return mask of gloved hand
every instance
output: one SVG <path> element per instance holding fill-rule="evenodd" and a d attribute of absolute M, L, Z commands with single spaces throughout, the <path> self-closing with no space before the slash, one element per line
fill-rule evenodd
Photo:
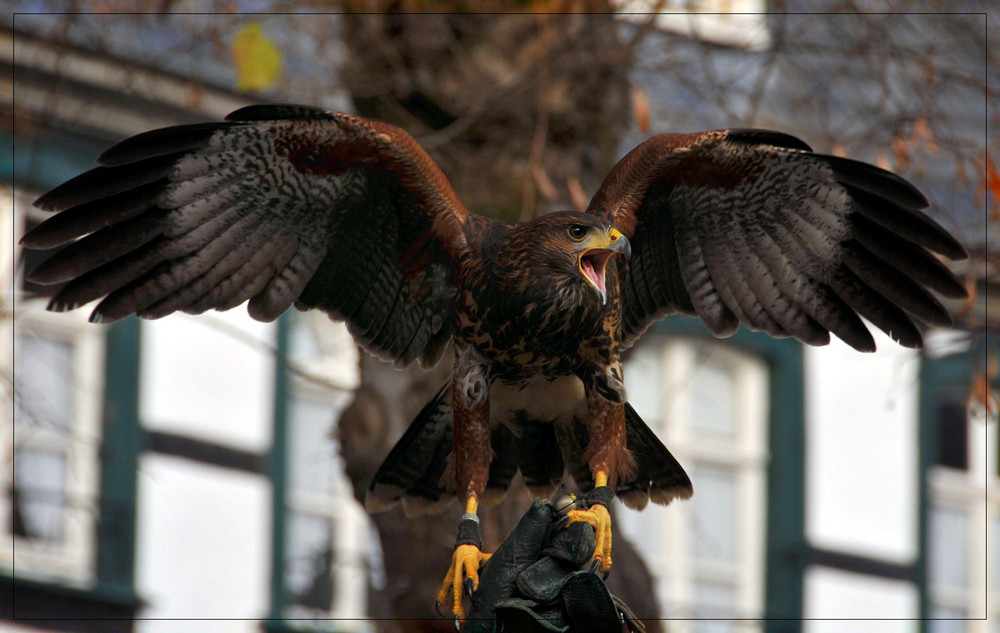
<path fill-rule="evenodd" d="M 565 516 L 569 503 L 559 512 L 550 501 L 537 499 L 517 525 L 481 570 L 479 588 L 472 596 L 472 609 L 461 631 L 467 633 L 564 633 L 644 632 L 644 626 L 621 601 L 610 594 L 592 559 L 595 548 L 594 528 L 585 522 L 566 523 Z M 593 501 L 607 503 L 596 489 Z M 584 507 L 589 507 L 589 496 L 583 498 Z"/>

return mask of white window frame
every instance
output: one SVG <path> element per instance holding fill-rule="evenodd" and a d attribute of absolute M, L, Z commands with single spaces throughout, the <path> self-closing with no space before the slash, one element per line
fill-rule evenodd
<path fill-rule="evenodd" d="M 332 619 L 336 630 L 366 631 L 370 628 L 366 621 L 368 601 L 367 582 L 358 580 L 368 577 L 370 520 L 361 505 L 354 499 L 352 488 L 343 473 L 339 472 L 342 481 L 334 482 L 329 494 L 293 489 L 289 475 L 284 508 L 287 518 L 296 513 L 327 519 L 331 525 L 336 524 L 333 554 L 335 562 L 332 571 L 335 575 L 331 610 L 327 612 L 290 603 L 284 606 L 283 619 L 290 622 L 300 621 L 314 628 L 317 620 Z M 305 328 L 317 346 L 304 355 L 290 349 L 288 403 L 297 400 L 318 404 L 328 410 L 331 432 L 338 415 L 350 402 L 350 394 L 358 385 L 358 349 L 343 323 L 331 323 L 324 313 L 313 311 L 305 313 L 295 313 L 293 328 Z M 289 439 L 295 423 L 290 405 L 286 427 Z M 290 453 L 286 459 L 286 470 L 290 474 Z M 291 528 L 286 528 L 286 540 Z"/>
<path fill-rule="evenodd" d="M 988 631 L 987 622 L 1000 619 L 1000 578 L 996 577 L 997 548 L 995 526 L 1000 519 L 1000 478 L 997 473 L 997 417 L 982 408 L 966 410 L 967 424 L 968 469 L 960 470 L 938 465 L 933 466 L 929 474 L 929 494 L 931 507 L 958 511 L 964 513 L 966 525 L 966 574 L 965 587 L 937 587 L 934 578 L 928 578 L 928 589 L 933 616 L 935 606 L 962 610 L 969 620 L 968 631 Z M 941 546 L 931 533 L 928 545 L 932 548 Z M 982 622 L 973 620 L 986 617 Z"/>
<path fill-rule="evenodd" d="M 641 512 L 656 512 L 660 517 L 644 523 L 655 526 L 656 534 L 642 534 L 640 542 L 658 538 L 664 546 L 661 556 L 647 562 L 656 583 L 663 618 L 690 618 L 699 616 L 691 610 L 698 602 L 692 591 L 697 582 L 725 581 L 736 586 L 736 603 L 733 613 L 718 617 L 750 619 L 763 617 L 764 606 L 764 577 L 766 546 L 766 473 L 768 458 L 768 367 L 762 359 L 721 342 L 681 337 L 647 337 L 643 345 L 658 348 L 662 391 L 659 398 L 661 419 L 644 419 L 691 475 L 700 466 L 720 467 L 737 471 L 735 492 L 737 536 L 735 560 L 726 564 L 694 560 L 694 533 L 692 501 L 676 502 L 665 508 L 651 504 Z M 690 424 L 691 398 L 686 391 L 700 362 L 709 362 L 729 369 L 733 378 L 736 404 L 732 435 L 723 437 L 697 429 Z M 697 622 L 671 622 L 678 631 L 695 630 Z M 618 516 L 628 523 L 629 510 L 619 505 Z M 695 476 L 693 483 L 696 498 L 698 494 L 698 482 Z M 629 367 L 627 362 L 625 372 L 628 380 Z"/>
<path fill-rule="evenodd" d="M 16 572 L 18 577 L 51 580 L 85 586 L 95 580 L 96 534 L 100 474 L 101 406 L 104 387 L 104 330 L 87 322 L 87 309 L 64 314 L 45 312 L 46 299 L 18 299 L 15 313 L 10 310 L 23 271 L 13 270 L 21 251 L 17 247 L 7 251 L 3 264 L 5 283 L 11 283 L 3 292 L 4 317 L 0 326 L 3 331 L 0 349 L 4 371 L 14 379 L 8 397 L 14 397 L 20 388 L 13 372 L 14 338 L 29 333 L 70 346 L 73 382 L 67 429 L 55 429 L 33 426 L 27 431 L 26 421 L 15 419 L 14 406 L 6 406 L 2 417 L 3 439 L 0 443 L 0 461 L 8 466 L 0 472 L 0 484 L 5 492 L 13 488 L 15 450 L 32 449 L 61 453 L 65 460 L 65 494 L 68 501 L 62 521 L 62 537 L 58 543 L 46 543 L 10 534 L 7 529 L 11 522 L 11 503 L 0 504 L 0 525 L 7 536 L 0 547 L 0 565 Z M 0 213 L 5 218 L 3 233 L 23 234 L 26 214 L 32 213 L 29 196 L 6 190 L 0 192 Z"/>

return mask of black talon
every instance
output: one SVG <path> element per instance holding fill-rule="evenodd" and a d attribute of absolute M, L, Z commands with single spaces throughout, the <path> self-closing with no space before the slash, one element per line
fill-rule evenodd
<path fill-rule="evenodd" d="M 441 608 L 442 606 L 439 601 L 435 600 L 435 609 L 438 615 L 442 618 L 448 617 L 442 612 Z"/>
<path fill-rule="evenodd" d="M 454 624 L 456 631 L 460 631 L 460 619 L 459 617 L 456 613 L 454 616 Z"/>
<path fill-rule="evenodd" d="M 473 593 L 474 583 L 472 578 L 465 578 L 464 583 L 465 590 L 467 595 L 471 598 L 473 597 Z"/>

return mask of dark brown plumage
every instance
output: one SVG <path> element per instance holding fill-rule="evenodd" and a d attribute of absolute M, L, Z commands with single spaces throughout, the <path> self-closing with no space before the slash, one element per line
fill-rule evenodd
<path fill-rule="evenodd" d="M 691 483 L 679 464 L 627 404 L 620 356 L 656 319 L 678 312 L 699 316 L 719 336 L 731 335 L 739 325 L 816 344 L 827 343 L 831 332 L 861 351 L 875 348 L 862 316 L 908 347 L 922 345 L 917 321 L 944 326 L 951 318 L 934 295 L 964 297 L 965 289 L 931 251 L 953 259 L 966 256 L 960 244 L 920 210 L 927 202 L 913 186 L 889 172 L 847 159 L 818 155 L 796 138 L 773 131 L 733 130 L 657 136 L 642 144 L 615 166 L 584 213 L 560 212 L 523 224 L 502 224 L 466 212 L 440 170 L 408 134 L 392 126 L 302 106 L 254 106 L 234 112 L 226 121 L 155 130 L 123 141 L 100 156 L 101 166 L 52 190 L 35 204 L 59 213 L 22 238 L 30 249 L 69 245 L 28 275 L 37 284 L 65 283 L 48 308 L 64 311 L 101 298 L 91 318 L 105 323 L 134 313 L 147 318 L 247 304 L 252 317 L 271 321 L 291 306 L 320 309 L 344 322 L 365 350 L 401 365 L 436 362 L 449 340 L 455 345 L 453 378 L 424 409 L 387 458 L 369 490 L 369 508 L 380 509 L 402 500 L 411 514 L 434 508 L 457 495 L 473 516 L 480 501 L 503 494 L 518 469 L 537 492 L 551 490 L 567 470 L 584 491 L 609 485 L 634 507 L 691 495 Z M 461 582 L 484 558 L 473 540 L 458 547 L 443 593 L 461 615 Z M 572 517 L 596 525 L 602 567 L 610 566 L 610 519 L 600 503 Z"/>

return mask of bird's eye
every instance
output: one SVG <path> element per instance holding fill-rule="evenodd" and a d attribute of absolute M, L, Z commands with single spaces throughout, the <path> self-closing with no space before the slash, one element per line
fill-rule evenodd
<path fill-rule="evenodd" d="M 588 231 L 588 227 L 581 225 L 575 225 L 575 224 L 568 227 L 567 231 L 570 238 L 574 241 L 580 242 L 586 235 Z"/>

